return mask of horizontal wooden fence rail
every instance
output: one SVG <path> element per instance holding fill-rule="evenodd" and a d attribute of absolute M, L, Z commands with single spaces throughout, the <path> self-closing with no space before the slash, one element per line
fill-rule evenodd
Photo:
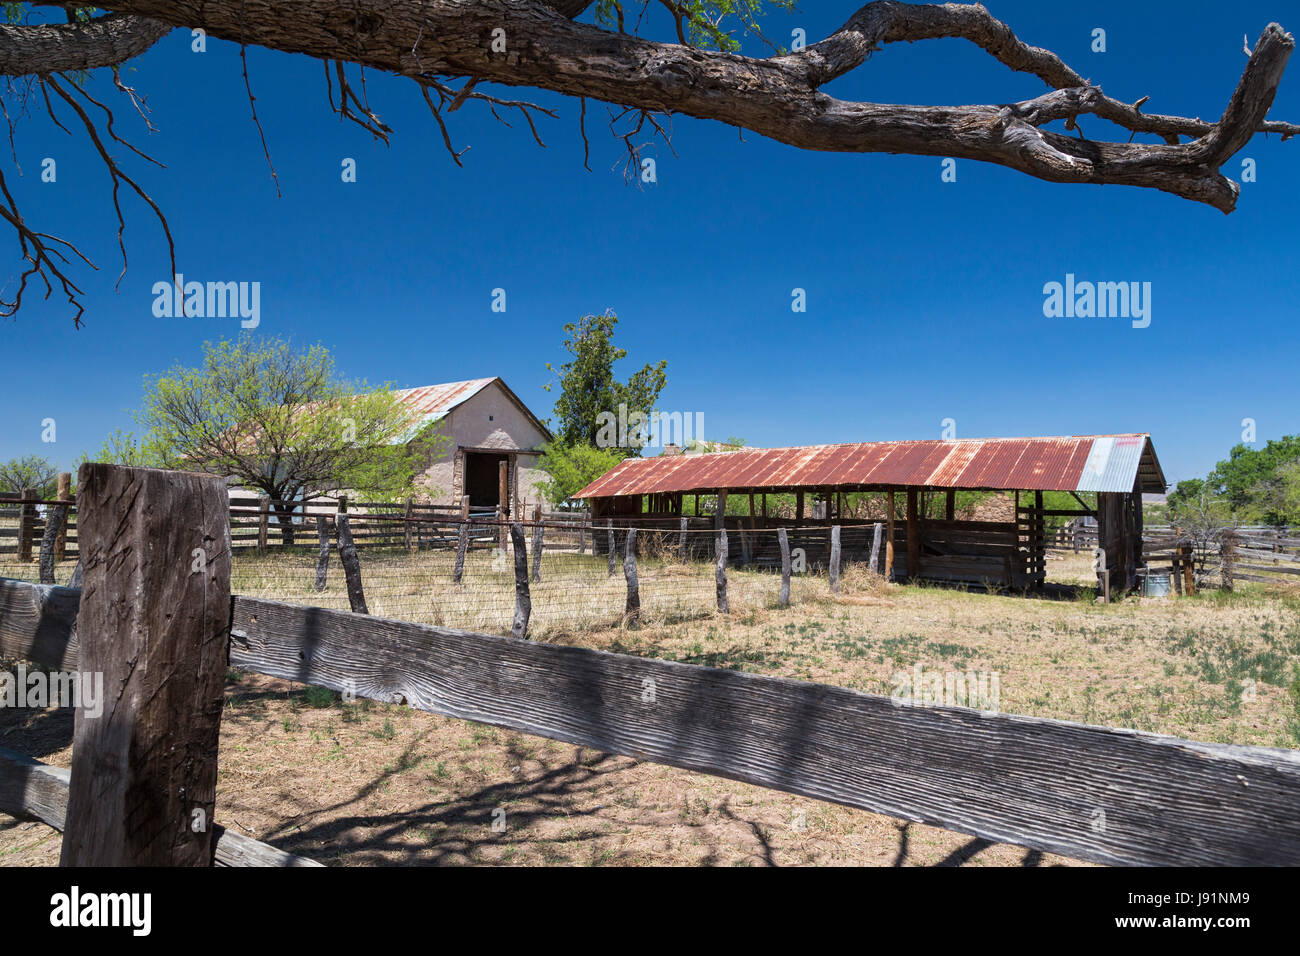
<path fill-rule="evenodd" d="M 1083 860 L 1122 865 L 1300 865 L 1300 751 L 1188 741 L 1150 733 L 952 707 L 920 707 L 839 687 L 421 625 L 344 612 L 234 596 L 229 664 L 237 668 L 710 774 Z M 0 653 L 69 668 L 74 660 L 75 590 L 0 581 Z"/>
<path fill-rule="evenodd" d="M 15 816 L 38 819 L 61 832 L 65 827 L 71 772 L 66 768 L 54 767 L 0 746 L 0 810 Z M 286 852 L 223 827 L 214 823 L 214 864 L 225 867 L 323 867 L 318 861 Z"/>

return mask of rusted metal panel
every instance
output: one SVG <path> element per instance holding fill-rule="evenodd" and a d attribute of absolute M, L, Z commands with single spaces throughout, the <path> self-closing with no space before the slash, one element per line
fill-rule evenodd
<path fill-rule="evenodd" d="M 424 415 L 444 415 L 471 397 L 492 382 L 492 377 L 459 382 L 445 383 L 394 391 L 395 396 L 416 411 Z"/>
<path fill-rule="evenodd" d="M 938 487 L 955 487 L 981 446 L 979 442 L 961 440 L 945 444 L 949 446 L 947 454 L 942 462 L 932 470 L 929 483 Z"/>
<path fill-rule="evenodd" d="M 1163 477 L 1148 435 L 1128 435 L 959 440 L 936 440 L 826 445 L 628 460 L 575 495 L 586 498 L 673 492 L 710 491 L 721 488 L 849 488 L 899 486 L 939 488 L 1049 490 L 1132 491 L 1141 465 L 1144 477 L 1140 490 L 1163 491 Z"/>
<path fill-rule="evenodd" d="M 1075 487 L 1079 472 L 1070 467 L 1076 448 L 1089 443 L 1087 439 L 1071 438 L 1054 438 L 1033 442 L 1026 442 L 1019 460 L 1006 472 L 1005 481 L 1010 487 L 1038 490 L 1069 490 Z"/>

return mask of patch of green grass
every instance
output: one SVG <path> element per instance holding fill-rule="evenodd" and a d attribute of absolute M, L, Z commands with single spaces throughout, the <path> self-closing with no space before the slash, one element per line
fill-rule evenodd
<path fill-rule="evenodd" d="M 323 687 L 307 686 L 298 697 L 305 706 L 318 709 L 330 707 L 341 699 L 336 692 Z"/>

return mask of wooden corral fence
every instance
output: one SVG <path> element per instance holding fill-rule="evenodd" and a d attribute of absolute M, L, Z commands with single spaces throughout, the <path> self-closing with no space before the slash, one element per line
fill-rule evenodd
<path fill-rule="evenodd" d="M 1156 526 L 1148 529 L 1149 536 L 1143 545 L 1153 550 L 1174 545 L 1181 551 L 1179 557 L 1189 579 L 1194 578 L 1198 586 L 1216 586 L 1232 591 L 1237 580 L 1284 586 L 1300 586 L 1300 530 L 1283 526 L 1239 526 L 1213 529 L 1190 534 L 1183 529 L 1167 526 Z"/>
<path fill-rule="evenodd" d="M 1293 865 L 1300 863 L 1300 752 L 1197 742 L 1149 733 L 953 707 L 929 707 L 825 685 L 442 628 L 230 595 L 230 531 L 223 484 L 205 476 L 87 464 L 78 476 L 85 584 L 81 590 L 0 580 L 0 654 L 102 677 L 109 694 L 99 719 L 77 711 L 71 772 L 66 776 L 9 754 L 0 763 L 0 810 L 42 819 L 63 829 L 63 864 L 211 865 L 231 839 L 212 822 L 224 674 L 228 666 L 873 811 L 1001 842 L 1108 864 Z M 525 538 L 515 525 L 516 569 L 526 568 Z"/>
<path fill-rule="evenodd" d="M 309 501 L 277 501 L 264 497 L 236 495 L 228 499 L 233 549 L 266 551 L 287 546 L 311 546 L 316 538 L 316 519 L 323 517 L 332 525 L 337 514 L 349 514 L 355 543 L 358 548 L 405 546 L 412 549 L 456 549 L 461 523 L 470 523 L 468 546 L 472 550 L 499 546 L 501 528 L 510 526 L 499 506 L 490 508 L 415 503 L 411 498 L 404 502 L 353 501 L 343 498 L 320 498 Z M 77 558 L 76 506 L 70 494 L 71 474 L 59 476 L 59 498 L 42 500 L 32 489 L 0 492 L 0 555 L 13 555 L 20 564 L 35 561 L 47 527 L 55 515 L 62 515 L 55 541 L 55 561 Z M 543 512 L 539 518 L 550 530 L 548 548 L 584 550 L 591 546 L 591 520 L 585 512 Z"/>
<path fill-rule="evenodd" d="M 47 531 L 52 535 L 51 545 L 55 559 L 60 561 L 77 553 L 76 517 L 75 506 L 71 494 L 71 473 L 63 473 L 58 476 L 56 498 L 50 501 L 39 497 L 35 489 L 24 489 L 13 491 L 0 491 L 0 555 L 14 555 L 20 563 L 31 562 Z"/>

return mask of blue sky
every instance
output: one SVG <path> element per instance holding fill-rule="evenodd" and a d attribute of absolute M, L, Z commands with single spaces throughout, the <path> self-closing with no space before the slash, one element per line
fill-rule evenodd
<path fill-rule="evenodd" d="M 90 87 L 117 110 L 119 131 L 167 165 L 162 170 L 115 150 L 167 214 L 186 279 L 261 282 L 261 332 L 329 346 L 348 375 L 407 386 L 499 374 L 543 418 L 554 403 L 544 362 L 562 362 L 562 326 L 584 313 L 615 309 L 626 369 L 667 358 L 666 410 L 703 413 L 706 437 L 741 436 L 756 446 L 939 437 L 943 418 L 955 419 L 958 438 L 1150 431 L 1170 481 L 1204 473 L 1240 439 L 1242 418 L 1256 419 L 1260 441 L 1299 430 L 1295 395 L 1300 291 L 1295 234 L 1300 143 L 1258 137 L 1243 151 L 1259 169 L 1232 215 L 1147 189 L 1047 184 L 995 166 L 959 161 L 956 183 L 942 183 L 940 158 L 806 153 L 717 123 L 673 118 L 673 153 L 658 147 L 656 185 L 626 186 L 603 104 L 587 104 L 592 173 L 584 170 L 577 103 L 541 93 L 531 98 L 560 112 L 539 126 L 548 148 L 538 148 L 521 121 L 507 129 L 472 102 L 450 118 L 465 167 L 454 166 L 413 83 L 366 72 L 371 105 L 395 131 L 388 148 L 329 111 L 320 62 L 257 49 L 247 51 L 250 77 L 283 196 L 278 199 L 249 110 L 236 45 L 210 39 L 201 55 L 179 29 L 134 63 L 126 81 L 146 95 L 158 132 L 150 136 L 103 76 Z M 148 208 L 124 192 L 129 269 L 121 282 L 108 176 L 83 135 L 67 136 L 42 117 L 25 117 L 14 139 L 23 174 L 4 172 L 27 220 L 78 243 L 100 269 L 76 273 L 86 293 L 85 328 L 74 331 L 68 304 L 31 296 L 20 315 L 0 322 L 0 458 L 39 452 L 65 466 L 131 420 L 145 375 L 200 359 L 202 342 L 239 333 L 238 319 L 154 317 L 152 285 L 169 277 L 164 239 Z M 1147 110 L 1217 118 L 1244 68 L 1243 33 L 1253 42 L 1270 19 L 1300 29 L 1300 11 L 1281 0 L 1229 4 L 989 4 L 1025 41 L 1050 48 L 1111 94 L 1129 101 L 1149 94 Z M 954 40 L 890 46 L 827 91 L 847 99 L 944 104 L 1021 100 L 1044 92 L 1039 80 L 1011 72 L 969 44 Z M 1043 283 L 1081 279 L 1152 283 L 1152 324 L 1141 330 L 1117 318 L 1045 318 Z M 798 14 L 769 17 L 768 32 L 785 43 L 796 25 L 815 40 L 833 31 L 858 3 L 808 2 Z M 1270 116 L 1300 122 L 1300 62 L 1292 62 Z M 1083 132 L 1098 139 L 1116 134 L 1104 122 L 1084 118 Z M 57 182 L 40 182 L 42 158 L 56 158 Z M 16 243 L 10 241 L 3 280 L 18 275 Z M 1093 28 L 1106 29 L 1107 53 L 1090 52 Z M 341 182 L 341 162 L 356 159 L 357 183 Z M 791 312 L 793 288 L 806 289 L 807 312 Z M 57 442 L 41 443 L 44 418 L 56 419 Z M 506 289 L 507 312 L 492 312 L 492 289 Z"/>

